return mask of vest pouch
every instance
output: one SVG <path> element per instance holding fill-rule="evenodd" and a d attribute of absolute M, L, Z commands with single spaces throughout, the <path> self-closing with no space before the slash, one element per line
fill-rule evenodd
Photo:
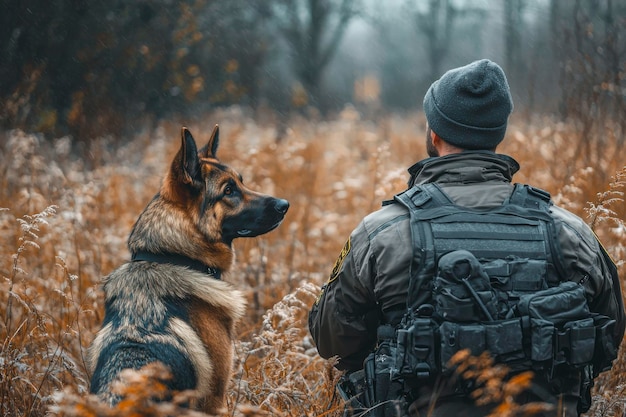
<path fill-rule="evenodd" d="M 555 352 L 557 359 L 559 354 L 563 353 L 568 364 L 574 366 L 578 366 L 591 363 L 594 355 L 595 341 L 596 331 L 593 318 L 588 318 L 566 323 L 562 331 L 558 331 Z"/>
<path fill-rule="evenodd" d="M 528 316 L 530 320 L 531 332 L 531 359 L 535 362 L 541 362 L 555 360 L 555 364 L 562 363 L 571 360 L 563 355 L 565 345 L 571 344 L 572 324 L 568 330 L 564 330 L 567 324 L 590 318 L 590 314 L 583 287 L 573 282 L 563 282 L 557 286 L 531 294 L 522 295 L 517 306 L 518 312 L 521 316 Z M 589 331 L 576 327 L 574 333 L 577 340 L 575 345 L 581 347 L 588 346 L 589 342 L 583 334 Z M 584 358 L 589 353 L 581 353 Z M 570 347 L 567 352 L 572 352 Z M 580 360 L 576 357 L 576 361 Z"/>
<path fill-rule="evenodd" d="M 547 289 L 547 284 L 544 277 L 548 276 L 547 271 L 547 262 L 544 260 L 535 260 L 510 256 L 505 259 L 497 259 L 483 264 L 483 268 L 490 278 L 493 287 L 499 291 L 520 292 L 534 292 Z"/>
<path fill-rule="evenodd" d="M 595 325 L 596 331 L 595 347 L 594 352 L 593 366 L 594 378 L 600 373 L 611 368 L 613 360 L 617 359 L 617 346 L 614 340 L 614 327 L 616 323 L 615 320 L 603 315 L 598 314 L 593 317 Z"/>
<path fill-rule="evenodd" d="M 513 319 L 484 324 L 485 328 L 486 342 L 487 348 L 497 361 L 505 363 L 521 360 L 526 357 L 523 347 L 523 333 L 521 319 L 515 318 Z"/>
<path fill-rule="evenodd" d="M 377 350 L 375 355 L 374 372 L 374 390 L 376 403 L 380 403 L 389 399 L 389 393 L 391 386 L 391 378 L 393 370 L 393 355 L 391 343 L 387 341 L 381 343 Z M 382 416 L 386 414 L 381 414 Z"/>
<path fill-rule="evenodd" d="M 472 253 L 466 250 L 456 250 L 445 254 L 438 260 L 437 275 L 434 280 L 433 289 L 433 297 L 435 310 L 445 321 L 466 322 L 477 322 L 485 320 L 492 320 L 496 313 L 496 295 L 490 284 L 489 276 L 485 273 L 480 263 Z"/>
<path fill-rule="evenodd" d="M 440 314 L 443 319 L 458 322 L 473 322 L 480 321 L 480 316 L 477 314 L 476 303 L 469 295 L 465 294 L 466 290 L 461 286 L 457 284 L 451 284 L 448 287 L 438 288 L 434 296 L 434 302 L 437 313 Z M 462 299 L 460 293 L 464 295 Z M 460 291 L 454 291 L 458 288 Z M 441 281 L 438 283 L 441 285 Z"/>
<path fill-rule="evenodd" d="M 443 322 L 440 327 L 440 356 L 442 372 L 454 371 L 454 367 L 450 366 L 449 361 L 457 352 L 464 349 L 468 349 L 473 356 L 477 356 L 484 352 L 486 348 L 486 337 L 485 326 L 481 324 L 464 324 L 449 322 Z"/>
<path fill-rule="evenodd" d="M 553 339 L 555 328 L 552 322 L 539 318 L 530 318 L 531 332 L 531 360 L 534 362 L 546 362 L 552 360 L 553 356 Z"/>
<path fill-rule="evenodd" d="M 539 319 L 548 321 L 554 325 L 560 327 L 564 325 L 568 322 L 591 317 L 585 295 L 584 288 L 580 285 L 576 283 L 567 281 L 553 287 L 535 293 L 522 295 L 517 306 L 520 316 L 528 316 L 532 319 Z"/>
<path fill-rule="evenodd" d="M 407 377 L 416 377 L 419 379 L 429 378 L 438 372 L 436 360 L 436 347 L 437 341 L 436 328 L 437 324 L 431 318 L 416 318 L 408 328 L 397 330 L 396 357 L 395 368 L 400 375 Z"/>

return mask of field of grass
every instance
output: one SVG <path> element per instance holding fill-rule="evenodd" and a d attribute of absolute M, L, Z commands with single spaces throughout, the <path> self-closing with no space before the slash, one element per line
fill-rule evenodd
<path fill-rule="evenodd" d="M 164 372 L 156 367 L 136 376 L 126 392 L 129 400 L 113 411 L 105 409 L 87 395 L 90 376 L 85 367 L 85 351 L 103 319 L 103 295 L 98 284 L 101 278 L 129 258 L 125 241 L 136 217 L 158 189 L 163 174 L 180 145 L 180 121 L 169 121 L 121 140 L 122 147 L 113 150 L 106 138 L 91 142 L 86 160 L 72 156 L 68 137 L 50 141 L 18 131 L 0 131 L 0 341 L 0 415 L 25 416 L 194 415 L 200 414 L 179 409 L 176 404 L 153 404 L 149 397 L 159 394 L 160 384 L 149 385 L 150 376 Z M 361 120 L 357 112 L 348 109 L 329 122 L 293 118 L 280 141 L 273 123 L 255 122 L 235 108 L 207 115 L 202 121 L 187 124 L 199 144 L 207 140 L 214 123 L 220 123 L 221 141 L 218 157 L 241 172 L 248 187 L 290 200 L 291 207 L 282 226 L 265 237 L 235 240 L 236 266 L 227 279 L 246 292 L 249 312 L 239 327 L 240 341 L 236 343 L 236 361 L 225 416 L 341 416 L 341 406 L 333 390 L 338 375 L 331 363 L 318 357 L 307 328 L 307 313 L 351 230 L 365 214 L 379 207 L 381 201 L 404 189 L 407 179 L 406 168 L 424 156 L 424 118 L 419 115 L 389 115 L 374 121 Z M 551 192 L 556 202 L 583 217 L 593 228 L 617 263 L 623 281 L 626 274 L 626 205 L 622 197 L 626 187 L 626 164 L 623 158 L 624 143 L 609 127 L 596 138 L 582 137 L 576 127 L 546 119 L 513 119 L 501 151 L 515 157 L 523 168 L 514 180 L 528 182 Z M 623 415 L 625 404 L 626 361 L 623 348 L 613 369 L 596 380 L 596 401 L 588 416 Z"/>

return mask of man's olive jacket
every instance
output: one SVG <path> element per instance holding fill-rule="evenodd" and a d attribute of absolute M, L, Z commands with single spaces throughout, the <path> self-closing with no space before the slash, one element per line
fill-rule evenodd
<path fill-rule="evenodd" d="M 338 369 L 356 370 L 362 368 L 364 358 L 375 348 L 377 327 L 382 323 L 396 324 L 405 312 L 410 265 L 413 255 L 408 210 L 400 204 L 389 204 L 366 217 L 351 234 L 309 315 L 309 327 L 320 355 L 325 358 L 338 356 Z M 482 151 L 472 151 L 423 160 L 408 170 L 412 174 L 410 185 L 436 182 L 455 204 L 478 209 L 500 206 L 513 191 L 512 177 L 519 169 L 518 163 L 508 156 Z M 579 217 L 557 206 L 551 206 L 551 214 L 554 218 L 567 274 L 563 279 L 579 283 L 584 286 L 590 309 L 616 320 L 615 335 L 617 344 L 623 339 L 625 322 L 623 302 L 615 266 L 605 253 L 593 232 Z"/>

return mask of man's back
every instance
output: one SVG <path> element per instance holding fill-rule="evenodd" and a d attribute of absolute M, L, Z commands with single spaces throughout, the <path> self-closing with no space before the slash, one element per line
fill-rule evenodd
<path fill-rule="evenodd" d="M 407 330 L 398 326 L 407 311 L 407 298 L 416 308 L 433 302 L 433 283 L 442 246 L 436 240 L 445 235 L 451 236 L 449 252 L 466 248 L 458 231 L 437 225 L 438 238 L 427 228 L 415 228 L 416 213 L 399 204 L 389 204 L 366 217 L 351 234 L 334 266 L 330 277 L 310 312 L 309 326 L 320 355 L 327 358 L 338 356 L 337 368 L 353 371 L 363 369 L 366 357 L 376 349 L 378 328 L 389 324 L 393 331 Z M 481 213 L 498 208 L 513 192 L 512 178 L 520 166 L 511 158 L 494 152 L 504 138 L 513 103 L 508 83 L 501 67 L 489 60 L 483 59 L 449 71 L 431 85 L 424 97 L 423 107 L 428 123 L 426 134 L 426 149 L 430 157 L 411 167 L 409 186 L 434 183 L 455 206 Z M 582 219 L 552 205 L 543 215 L 544 226 L 551 231 L 545 235 L 545 250 L 539 250 L 537 256 L 544 259 L 546 273 L 541 275 L 545 280 L 574 282 L 575 293 L 566 296 L 585 298 L 590 310 L 616 322 L 613 331 L 616 345 L 621 342 L 624 331 L 624 310 L 616 267 Z M 486 415 L 487 410 L 473 405 L 473 400 L 465 391 L 457 392 L 458 385 L 451 377 L 433 379 L 414 388 L 415 406 L 412 415 L 431 415 L 430 402 L 436 399 L 435 415 Z M 569 406 L 568 415 L 577 415 L 576 409 L 571 407 L 581 397 L 579 380 L 582 372 L 577 371 L 572 386 L 539 385 L 519 399 L 523 405 L 535 399 L 544 400 L 562 393 L 561 398 Z M 436 342 L 428 337 L 430 307 L 417 314 L 420 321 L 412 339 L 419 348 L 410 352 L 423 357 Z M 525 239 L 513 227 L 512 238 L 503 248 L 515 252 L 515 239 Z M 497 250 L 498 243 L 486 232 L 487 254 Z M 417 375 L 429 375 L 431 363 L 414 367 Z M 470 225 L 476 218 L 461 213 L 462 221 Z M 439 251 L 438 255 L 428 258 L 429 244 Z M 507 334 L 495 331 L 491 336 L 500 337 L 508 343 Z M 507 221 L 502 221 L 493 230 L 501 232 Z M 550 347 L 543 346 L 538 352 L 545 356 Z M 590 331 L 586 330 L 574 332 L 582 337 Z M 433 216 L 416 221 L 435 221 Z M 536 284 L 531 280 L 520 287 Z M 478 327 L 468 332 L 481 333 Z M 473 248 L 481 246 L 473 240 Z M 548 340 L 540 334 L 538 340 Z"/>
<path fill-rule="evenodd" d="M 363 359 L 374 348 L 376 329 L 380 324 L 389 323 L 396 325 L 406 311 L 407 292 L 410 270 L 422 267 L 416 262 L 409 211 L 397 204 L 388 204 L 380 210 L 366 217 L 350 237 L 350 247 L 330 283 L 326 285 L 323 296 L 313 309 L 310 318 L 310 328 L 323 357 L 339 355 L 341 367 L 354 370 L 361 368 Z M 499 206 L 510 197 L 513 187 L 508 176 L 516 170 L 517 164 L 508 157 L 483 152 L 459 154 L 427 161 L 415 179 L 415 184 L 435 182 L 453 203 L 479 211 L 488 211 Z M 579 218 L 561 209 L 552 207 L 549 214 L 555 219 L 557 239 L 563 250 L 568 277 L 572 280 L 586 285 L 594 311 L 620 318 L 620 306 L 612 288 L 604 284 L 607 268 L 599 253 L 600 249 L 592 233 Z M 478 413 L 469 415 L 483 415 L 484 407 L 475 407 L 473 400 L 466 395 L 455 395 L 456 385 L 444 380 L 438 391 L 430 386 L 423 386 L 418 394 L 420 408 L 429 406 L 431 399 L 444 396 L 446 400 L 438 404 L 448 412 L 456 403 L 458 413 Z M 568 386 L 570 409 L 578 400 L 579 381 Z M 422 303 L 432 303 L 431 287 L 427 285 L 415 298 Z M 536 391 L 547 392 L 552 386 L 538 378 Z M 526 394 L 536 401 L 555 400 L 531 392 Z M 604 287 L 604 293 L 595 291 Z M 602 298 L 602 303 L 593 302 Z"/>

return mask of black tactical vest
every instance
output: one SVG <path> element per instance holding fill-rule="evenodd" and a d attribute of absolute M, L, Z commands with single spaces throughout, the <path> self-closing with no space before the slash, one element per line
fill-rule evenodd
<path fill-rule="evenodd" d="M 487 350 L 497 363 L 505 363 L 512 371 L 533 370 L 550 379 L 558 369 L 567 369 L 595 376 L 600 372 L 609 368 L 617 353 L 612 339 L 614 320 L 590 312 L 582 285 L 567 280 L 553 218 L 549 214 L 551 203 L 549 193 L 529 186 L 517 184 L 508 200 L 499 207 L 487 210 L 478 210 L 455 205 L 437 185 L 432 183 L 415 186 L 395 197 L 394 201 L 408 208 L 414 254 L 407 297 L 407 312 L 398 327 L 380 326 L 378 349 L 365 360 L 364 369 L 367 389 L 364 396 L 370 406 L 406 395 L 407 387 L 454 371 L 449 361 L 458 351 L 465 350 L 476 356 Z"/>

